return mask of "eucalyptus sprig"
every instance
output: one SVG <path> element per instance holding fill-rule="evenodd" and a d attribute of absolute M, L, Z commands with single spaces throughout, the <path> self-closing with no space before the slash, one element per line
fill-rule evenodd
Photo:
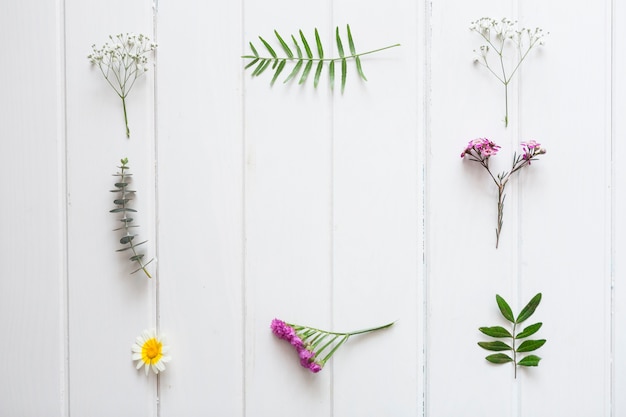
<path fill-rule="evenodd" d="M 116 252 L 121 252 L 129 250 L 133 253 L 129 260 L 138 264 L 139 268 L 130 273 L 133 274 L 142 270 L 148 278 L 152 278 L 146 267 L 155 259 L 151 259 L 147 262 L 143 262 L 144 254 L 138 253 L 137 247 L 147 242 L 147 240 L 138 243 L 134 243 L 134 239 L 138 235 L 130 233 L 130 229 L 140 227 L 132 223 L 134 219 L 127 214 L 136 212 L 138 211 L 127 206 L 137 191 L 128 189 L 130 178 L 132 174 L 128 173 L 128 158 L 120 159 L 121 165 L 117 167 L 121 170 L 113 175 L 119 178 L 115 185 L 116 190 L 109 190 L 112 192 L 119 193 L 119 196 L 113 201 L 118 207 L 109 211 L 112 213 L 121 213 L 122 217 L 118 220 L 123 223 L 121 227 L 114 229 L 114 231 L 124 230 L 124 234 L 120 240 L 120 243 L 125 246 Z"/>
<path fill-rule="evenodd" d="M 509 344 L 502 341 L 478 342 L 478 345 L 486 350 L 499 352 L 508 351 L 512 353 L 512 357 L 504 353 L 498 353 L 489 355 L 485 359 L 490 362 L 496 364 L 502 364 L 513 362 L 514 366 L 514 377 L 516 378 L 518 366 L 538 366 L 539 362 L 541 358 L 533 354 L 524 356 L 520 358 L 519 354 L 535 351 L 541 347 L 546 343 L 546 339 L 529 339 L 516 346 L 516 344 L 520 339 L 524 339 L 534 334 L 542 327 L 542 323 L 540 322 L 527 326 L 520 332 L 518 332 L 518 325 L 528 319 L 535 311 L 541 300 L 542 294 L 538 292 L 515 318 L 509 305 L 501 296 L 496 295 L 496 300 L 501 313 L 512 325 L 511 331 L 501 326 L 485 327 L 480 327 L 479 330 L 484 334 L 491 337 L 498 338 L 510 339 L 511 343 Z"/>
<path fill-rule="evenodd" d="M 279 55 L 271 45 L 263 37 L 258 37 L 269 55 L 261 55 L 251 41 L 249 45 L 253 55 L 245 55 L 241 57 L 251 61 L 246 64 L 245 69 L 255 66 L 251 76 L 259 76 L 270 66 L 274 73 L 270 84 L 273 85 L 285 68 L 288 62 L 296 64 L 283 82 L 284 84 L 299 76 L 298 84 L 303 84 L 308 78 L 315 63 L 314 88 L 318 85 L 323 68 L 327 63 L 331 89 L 334 87 L 336 63 L 341 65 L 341 92 L 344 93 L 347 75 L 348 60 L 353 60 L 360 76 L 363 80 L 368 81 L 362 69 L 361 57 L 395 47 L 401 44 L 396 44 L 362 53 L 357 53 L 350 26 L 346 25 L 349 54 L 344 49 L 344 42 L 340 36 L 339 27 L 336 28 L 335 35 L 336 45 L 339 56 L 331 58 L 325 57 L 324 50 L 317 28 L 314 33 L 315 39 L 315 44 L 308 41 L 303 32 L 299 29 L 300 44 L 295 36 L 291 35 L 295 54 L 281 35 L 274 29 L 274 33 L 285 55 Z M 311 45 L 315 45 L 317 56 L 315 58 Z"/>
<path fill-rule="evenodd" d="M 505 96 L 505 115 L 504 122 L 506 128 L 508 124 L 508 87 L 512 79 L 532 49 L 536 46 L 540 46 L 544 44 L 543 38 L 545 34 L 541 28 L 530 29 L 526 27 L 516 31 L 517 22 L 505 18 L 498 20 L 492 18 L 484 17 L 471 23 L 470 30 L 479 34 L 486 43 L 480 46 L 478 51 L 474 51 L 477 55 L 475 61 L 483 66 L 503 84 Z M 505 54 L 506 45 L 511 45 L 517 55 L 513 65 L 507 69 Z M 494 51 L 497 56 L 495 65 L 490 65 L 489 58 L 489 51 Z"/>

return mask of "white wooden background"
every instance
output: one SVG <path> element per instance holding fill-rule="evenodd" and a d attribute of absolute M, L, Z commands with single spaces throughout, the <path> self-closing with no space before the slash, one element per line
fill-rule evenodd
<path fill-rule="evenodd" d="M 5 0 L 0 3 L 0 153 L 2 160 L 0 219 L 0 416 L 311 416 L 626 417 L 626 163 L 626 5 L 617 1 L 371 0 L 159 1 Z M 240 57 L 260 35 L 272 40 L 274 28 L 286 35 L 318 28 L 329 51 L 335 27 L 350 24 L 360 52 L 399 42 L 402 46 L 363 59 L 367 84 L 350 67 L 345 94 L 330 91 L 326 78 L 318 86 L 269 86 L 270 74 L 252 80 Z M 551 32 L 544 47 L 531 55 L 511 87 L 511 126 L 502 127 L 502 86 L 472 61 L 480 39 L 468 30 L 469 22 L 484 16 L 513 18 Z M 545 323 L 539 334 L 549 342 L 537 353 L 544 358 L 539 367 L 522 371 L 514 381 L 511 366 L 489 366 L 476 342 L 483 339 L 476 328 L 500 321 L 494 295 L 502 294 L 517 312 L 538 291 L 544 298 L 534 318 Z M 109 34 L 131 31 L 149 34 L 159 43 L 154 66 L 129 95 L 132 139 L 125 139 L 120 102 L 86 58 L 92 44 L 104 44 Z M 520 140 L 537 139 L 549 152 L 510 183 L 500 249 L 494 250 L 495 189 L 479 166 L 458 158 L 469 139 L 487 136 L 503 146 L 492 166 L 503 170 Z M 328 329 L 347 330 L 398 320 L 390 330 L 349 340 L 318 375 L 301 368 L 289 346 L 272 336 L 268 326 L 274 317 Z M 112 173 L 121 157 L 129 157 L 138 195 L 134 205 L 149 254 L 158 258 L 152 281 L 130 273 L 132 266 L 118 254 L 112 203 Z M 158 378 L 135 371 L 129 349 L 136 335 L 152 326 L 168 334 L 173 360 Z"/>

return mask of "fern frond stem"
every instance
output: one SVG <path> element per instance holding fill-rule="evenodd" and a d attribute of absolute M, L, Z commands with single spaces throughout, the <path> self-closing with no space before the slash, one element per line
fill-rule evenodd
<path fill-rule="evenodd" d="M 345 57 L 325 58 L 319 58 L 297 57 L 298 56 L 290 57 L 275 57 L 271 56 L 267 57 L 252 55 L 245 55 L 241 58 L 248 59 L 271 60 L 275 60 L 282 61 L 280 60 L 291 61 L 304 61 L 323 62 L 340 61 L 344 59 L 355 59 L 355 58 L 389 49 L 400 46 L 399 44 L 392 45 L 377 49 L 357 54 L 347 55 Z"/>

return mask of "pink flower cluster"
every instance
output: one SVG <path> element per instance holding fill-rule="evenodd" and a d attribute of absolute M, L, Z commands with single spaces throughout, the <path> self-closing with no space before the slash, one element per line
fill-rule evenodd
<path fill-rule="evenodd" d="M 486 138 L 478 138 L 470 141 L 461 155 L 461 159 L 467 154 L 471 154 L 472 151 L 474 151 L 480 156 L 485 158 L 494 155 L 499 151 L 500 147 L 490 140 Z"/>
<path fill-rule="evenodd" d="M 276 318 L 272 320 L 271 327 L 273 333 L 278 337 L 289 342 L 297 351 L 300 359 L 300 364 L 314 373 L 319 372 L 323 367 L 315 361 L 315 353 L 307 348 L 302 340 L 296 333 L 293 327 L 292 327 L 283 321 Z"/>
<path fill-rule="evenodd" d="M 521 146 L 524 153 L 522 157 L 523 159 L 528 161 L 528 165 L 530 162 L 535 155 L 543 154 L 546 153 L 545 149 L 541 148 L 541 145 L 534 140 L 531 140 L 527 142 L 521 142 Z"/>

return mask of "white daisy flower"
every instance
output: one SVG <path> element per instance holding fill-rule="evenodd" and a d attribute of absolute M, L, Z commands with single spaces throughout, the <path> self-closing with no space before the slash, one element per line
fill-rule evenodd
<path fill-rule="evenodd" d="M 167 355 L 169 348 L 163 335 L 159 336 L 154 328 L 151 330 L 144 330 L 141 336 L 136 337 L 136 341 L 132 346 L 132 359 L 138 362 L 136 368 L 139 369 L 145 365 L 145 372 L 147 376 L 151 367 L 156 375 L 165 370 L 165 364 L 171 360 L 171 356 Z"/>

